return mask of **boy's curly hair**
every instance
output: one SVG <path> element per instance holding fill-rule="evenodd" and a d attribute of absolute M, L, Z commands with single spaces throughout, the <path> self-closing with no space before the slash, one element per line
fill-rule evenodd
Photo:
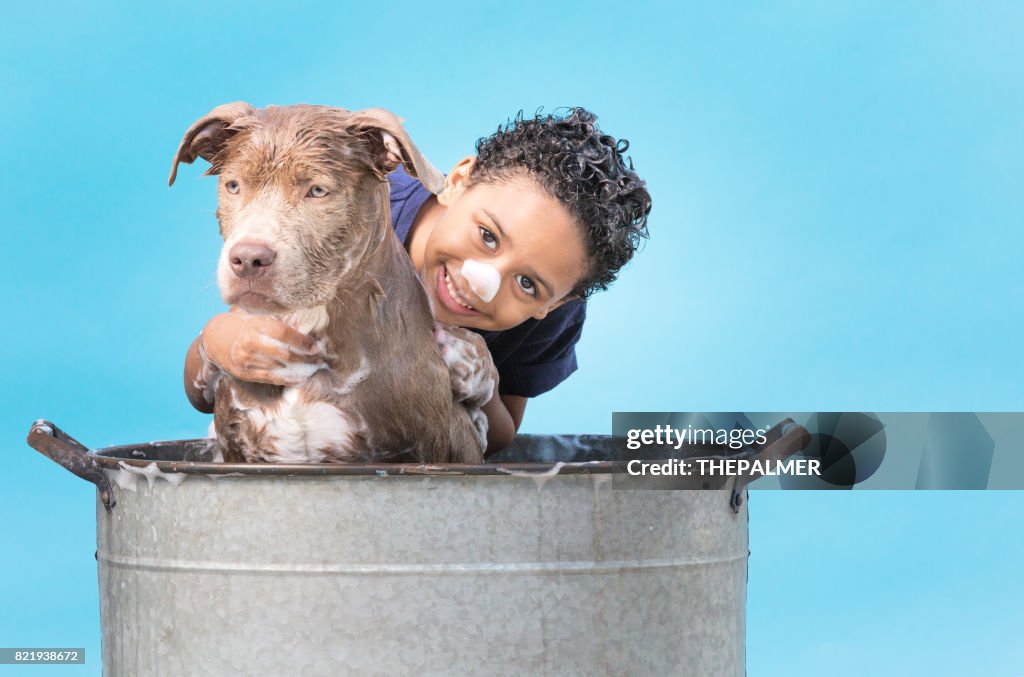
<path fill-rule="evenodd" d="M 642 238 L 648 238 L 646 225 L 651 206 L 651 199 L 644 182 L 633 169 L 632 161 L 624 156 L 629 146 L 628 142 L 602 133 L 596 125 L 596 115 L 576 106 L 563 116 L 537 114 L 531 119 L 524 118 L 521 110 L 513 120 L 502 126 L 491 136 L 477 140 L 477 159 L 470 178 L 471 183 L 493 183 L 522 172 L 532 175 L 545 190 L 564 205 L 580 226 L 589 260 L 588 271 L 570 293 L 584 299 L 596 291 L 605 290 L 637 250 Z"/>

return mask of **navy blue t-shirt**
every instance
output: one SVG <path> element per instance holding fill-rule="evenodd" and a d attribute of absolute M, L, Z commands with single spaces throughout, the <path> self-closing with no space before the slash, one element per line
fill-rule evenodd
<path fill-rule="evenodd" d="M 499 390 L 501 394 L 534 397 L 550 390 L 563 381 L 577 369 L 575 346 L 581 336 L 586 308 L 584 301 L 570 301 L 553 310 L 542 320 L 528 319 L 524 323 L 505 331 L 472 330 L 484 337 L 499 372 Z M 412 223 L 431 193 L 400 167 L 389 176 L 391 213 L 393 226 L 400 240 L 407 246 Z"/>

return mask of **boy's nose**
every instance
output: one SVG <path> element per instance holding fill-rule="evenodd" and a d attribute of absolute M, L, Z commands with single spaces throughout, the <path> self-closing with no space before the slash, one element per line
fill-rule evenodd
<path fill-rule="evenodd" d="M 463 264 L 461 272 L 472 290 L 481 300 L 488 303 L 492 301 L 500 288 L 504 275 L 496 266 L 490 263 L 481 262 L 471 259 L 466 259 Z"/>

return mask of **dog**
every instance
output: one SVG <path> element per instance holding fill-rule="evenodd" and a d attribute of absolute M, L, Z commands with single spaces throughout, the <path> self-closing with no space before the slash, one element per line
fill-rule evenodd
<path fill-rule="evenodd" d="M 387 174 L 401 164 L 435 194 L 443 188 L 444 176 L 424 159 L 395 115 L 380 108 L 355 111 L 309 104 L 258 109 L 238 101 L 215 108 L 187 129 L 174 159 L 168 185 L 174 184 L 179 164 L 202 158 L 211 163 L 207 174 L 219 176 L 218 222 L 224 242 L 218 264 L 218 283 L 224 301 L 252 314 L 271 314 L 320 342 L 325 361 L 309 367 L 309 378 L 296 388 L 245 382 L 223 373 L 215 383 L 214 427 L 225 462 L 327 463 L 341 462 L 480 463 L 486 444 L 486 418 L 480 409 L 491 397 L 497 373 L 482 337 L 464 329 L 436 324 L 420 279 L 391 226 Z"/>

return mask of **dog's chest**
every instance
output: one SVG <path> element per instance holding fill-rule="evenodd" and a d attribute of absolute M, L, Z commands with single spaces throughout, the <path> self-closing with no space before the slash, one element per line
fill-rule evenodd
<path fill-rule="evenodd" d="M 360 452 L 363 445 L 364 422 L 356 412 L 331 402 L 306 399 L 302 387 L 283 388 L 280 396 L 273 401 L 247 404 L 238 393 L 232 392 L 232 404 L 237 416 L 243 419 L 242 432 L 248 439 L 240 440 L 244 455 L 250 460 L 285 463 L 329 462 L 343 460 Z"/>

